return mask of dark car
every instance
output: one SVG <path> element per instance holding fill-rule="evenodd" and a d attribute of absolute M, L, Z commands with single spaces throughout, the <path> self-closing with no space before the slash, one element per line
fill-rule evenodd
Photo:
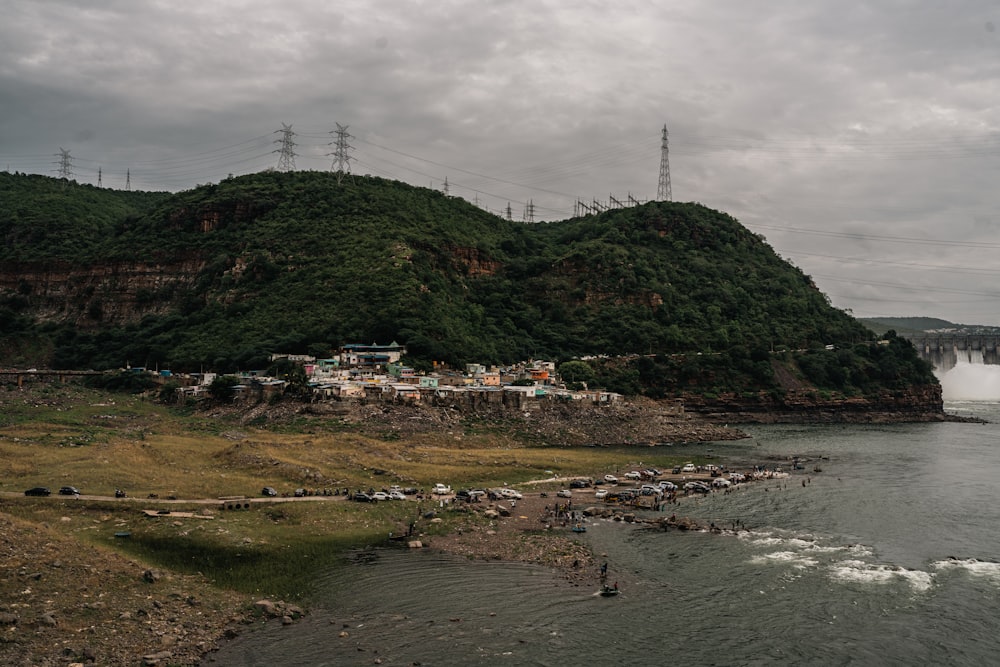
<path fill-rule="evenodd" d="M 79 495 L 80 491 L 76 487 L 70 486 L 64 486 L 60 488 L 58 493 L 61 495 Z"/>
<path fill-rule="evenodd" d="M 362 492 L 357 492 L 351 496 L 351 499 L 358 502 L 373 502 L 373 498 L 369 494 Z"/>
<path fill-rule="evenodd" d="M 570 488 L 587 488 L 591 485 L 588 480 L 580 479 L 575 479 L 570 482 Z"/>
<path fill-rule="evenodd" d="M 24 493 L 25 496 L 48 496 L 52 493 L 48 488 L 39 486 L 40 487 L 34 487 L 27 490 Z"/>
<path fill-rule="evenodd" d="M 278 494 L 276 490 L 272 487 L 263 487 L 261 494 L 267 497 L 276 497 Z"/>

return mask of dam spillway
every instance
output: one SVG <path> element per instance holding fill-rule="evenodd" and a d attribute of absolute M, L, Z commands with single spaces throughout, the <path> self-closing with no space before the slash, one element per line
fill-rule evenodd
<path fill-rule="evenodd" d="M 1000 364 L 998 357 L 998 344 L 1000 344 L 1000 335 L 992 334 L 987 335 L 971 334 L 924 333 L 920 334 L 900 334 L 900 337 L 910 340 L 921 357 L 932 364 L 938 372 L 943 373 L 953 369 L 961 360 L 966 363 L 996 365 Z"/>

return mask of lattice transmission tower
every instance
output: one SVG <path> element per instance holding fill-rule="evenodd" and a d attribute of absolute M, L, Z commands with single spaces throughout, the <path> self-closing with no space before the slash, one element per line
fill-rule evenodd
<path fill-rule="evenodd" d="M 348 132 L 348 126 L 336 123 L 337 130 L 329 132 L 335 136 L 334 140 L 329 144 L 334 147 L 333 152 L 327 155 L 333 157 L 331 168 L 337 175 L 337 183 L 341 183 L 342 179 L 345 174 L 351 174 L 350 162 L 352 158 L 349 152 L 355 149 L 348 143 L 352 136 Z"/>
<path fill-rule="evenodd" d="M 672 201 L 671 181 L 669 163 L 668 130 L 665 124 L 662 131 L 661 152 L 661 159 L 657 195 L 657 201 Z"/>
<path fill-rule="evenodd" d="M 273 142 L 281 144 L 280 148 L 274 151 L 279 154 L 277 170 L 285 172 L 295 170 L 295 155 L 294 148 L 296 144 L 292 138 L 296 135 L 292 130 L 292 126 L 282 123 L 283 129 L 275 131 L 275 133 L 282 132 L 282 138 Z"/>
<path fill-rule="evenodd" d="M 72 178 L 72 158 L 69 151 L 60 147 L 59 152 L 56 156 L 60 158 L 58 165 L 57 172 L 59 178 L 70 179 Z"/>

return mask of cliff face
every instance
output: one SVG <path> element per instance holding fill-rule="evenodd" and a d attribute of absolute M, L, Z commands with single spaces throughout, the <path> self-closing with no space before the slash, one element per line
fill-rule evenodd
<path fill-rule="evenodd" d="M 902 390 L 881 392 L 877 397 L 825 397 L 815 390 L 792 390 L 779 397 L 765 392 L 751 395 L 722 394 L 715 398 L 694 395 L 684 397 L 685 409 L 712 420 L 736 423 L 877 423 L 944 421 L 949 417 L 944 413 L 941 385 L 919 385 Z"/>
<path fill-rule="evenodd" d="M 172 262 L 128 261 L 98 263 L 84 267 L 54 262 L 7 265 L 0 272 L 0 294 L 19 294 L 25 303 L 24 310 L 40 321 L 71 322 L 81 329 L 93 329 L 103 326 L 124 324 L 137 321 L 147 314 L 161 314 L 168 311 L 173 296 L 183 289 L 192 287 L 205 264 L 204 260 L 193 256 Z"/>

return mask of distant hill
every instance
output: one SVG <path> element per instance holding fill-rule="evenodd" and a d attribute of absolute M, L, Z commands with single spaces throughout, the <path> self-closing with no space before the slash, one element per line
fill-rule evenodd
<path fill-rule="evenodd" d="M 875 335 L 860 322 L 832 306 L 806 275 L 777 256 L 769 245 L 730 216 L 697 204 L 658 202 L 560 222 L 525 224 L 508 221 L 440 192 L 373 177 L 354 177 L 338 185 L 333 174 L 317 172 L 270 172 L 230 179 L 177 194 L 113 192 L 44 177 L 0 174 L 0 364 L 114 369 L 127 363 L 179 370 L 264 368 L 274 351 L 325 356 L 345 342 L 401 342 L 409 347 L 409 363 L 428 369 L 432 361 L 504 364 L 531 358 L 562 360 L 586 356 L 722 354 L 760 364 L 774 350 L 841 349 L 841 358 L 820 366 L 872 364 L 843 356 L 857 344 L 868 344 Z M 759 366 L 760 387 L 771 382 Z"/>
<path fill-rule="evenodd" d="M 961 326 L 942 319 L 925 317 L 873 317 L 869 318 L 859 318 L 861 322 L 876 333 L 882 334 L 889 330 L 894 330 L 900 334 L 920 332 L 941 329 L 957 328 Z"/>

